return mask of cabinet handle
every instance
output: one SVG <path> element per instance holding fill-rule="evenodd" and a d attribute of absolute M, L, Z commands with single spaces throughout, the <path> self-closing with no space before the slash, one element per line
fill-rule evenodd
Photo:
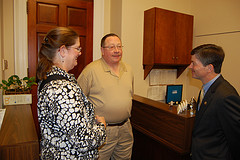
<path fill-rule="evenodd" d="M 172 57 L 173 61 L 175 58 L 176 57 Z"/>
<path fill-rule="evenodd" d="M 175 57 L 176 60 L 178 60 L 178 57 Z"/>

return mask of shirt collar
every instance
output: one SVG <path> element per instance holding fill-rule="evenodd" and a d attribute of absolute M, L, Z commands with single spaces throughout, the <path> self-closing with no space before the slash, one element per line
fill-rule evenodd
<path fill-rule="evenodd" d="M 208 90 L 210 87 L 221 74 L 217 74 L 219 75 L 215 76 L 212 80 L 205 84 L 203 86 L 204 92 L 204 96 L 205 94 Z"/>
<path fill-rule="evenodd" d="M 109 72 L 111 72 L 111 70 L 109 66 L 103 58 L 101 58 L 101 59 L 103 66 L 104 71 Z M 120 66 L 120 73 L 123 72 L 127 72 L 127 69 L 125 65 L 122 61 L 122 60 L 119 62 Z"/>

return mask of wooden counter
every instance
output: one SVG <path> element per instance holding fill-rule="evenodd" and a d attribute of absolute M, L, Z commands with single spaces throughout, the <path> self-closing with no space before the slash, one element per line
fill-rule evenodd
<path fill-rule="evenodd" d="M 190 115 L 189 110 L 182 114 L 177 114 L 177 110 L 175 106 L 169 108 L 169 105 L 146 98 L 140 96 L 134 95 L 133 100 L 133 104 L 131 121 L 132 123 L 135 142 L 134 141 L 133 155 L 133 159 L 162 159 L 175 159 L 173 160 L 182 159 L 189 159 L 191 140 L 192 130 L 194 122 L 194 116 Z"/>
<path fill-rule="evenodd" d="M 2 125 L 0 132 L 0 159 L 3 160 L 38 160 L 39 158 L 39 144 L 37 135 L 30 105 L 14 105 L 10 106 L 6 106 L 6 110 Z"/>

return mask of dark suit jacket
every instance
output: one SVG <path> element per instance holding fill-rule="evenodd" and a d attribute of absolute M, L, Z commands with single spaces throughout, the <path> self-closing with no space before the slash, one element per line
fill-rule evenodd
<path fill-rule="evenodd" d="M 192 159 L 195 160 L 231 160 L 233 159 L 240 160 L 240 98 L 237 92 L 234 87 L 221 76 L 210 86 L 210 87 L 205 95 L 201 105 L 200 110 L 196 112 L 195 121 L 192 136 Z"/>

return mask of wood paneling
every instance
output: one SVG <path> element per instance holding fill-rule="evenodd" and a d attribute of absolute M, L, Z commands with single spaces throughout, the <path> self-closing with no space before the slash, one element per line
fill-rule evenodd
<path fill-rule="evenodd" d="M 68 26 L 76 26 L 86 28 L 87 20 L 86 15 L 87 17 L 87 10 L 85 9 L 77 8 L 73 8 L 69 7 L 68 10 Z M 75 20 L 78 19 L 78 21 Z"/>
<path fill-rule="evenodd" d="M 140 96 L 134 95 L 133 100 L 133 104 L 131 120 L 134 129 L 136 134 L 134 136 L 136 140 L 134 151 L 133 155 L 137 156 L 139 154 L 150 154 L 143 150 L 148 150 L 149 147 L 154 149 L 147 152 L 156 152 L 155 156 L 170 157 L 175 156 L 181 158 L 185 157 L 189 157 L 190 151 L 192 130 L 194 121 L 194 116 L 190 115 L 189 110 L 183 114 L 177 114 L 176 106 L 168 107 L 170 105 L 148 99 Z M 145 145 L 145 143 L 149 143 L 149 145 Z M 152 158 L 157 160 L 157 157 Z"/>
<path fill-rule="evenodd" d="M 3 160 L 35 160 L 39 159 L 39 144 L 34 122 L 30 105 L 15 105 L 11 106 L 6 106 L 6 110 L 2 125 L 0 132 L 0 159 Z"/>
<path fill-rule="evenodd" d="M 47 4 L 41 3 L 37 3 L 37 21 L 38 19 L 37 23 L 40 24 L 48 24 L 55 25 L 57 26 L 58 24 L 59 15 L 58 17 L 59 8 L 58 5 Z"/>

